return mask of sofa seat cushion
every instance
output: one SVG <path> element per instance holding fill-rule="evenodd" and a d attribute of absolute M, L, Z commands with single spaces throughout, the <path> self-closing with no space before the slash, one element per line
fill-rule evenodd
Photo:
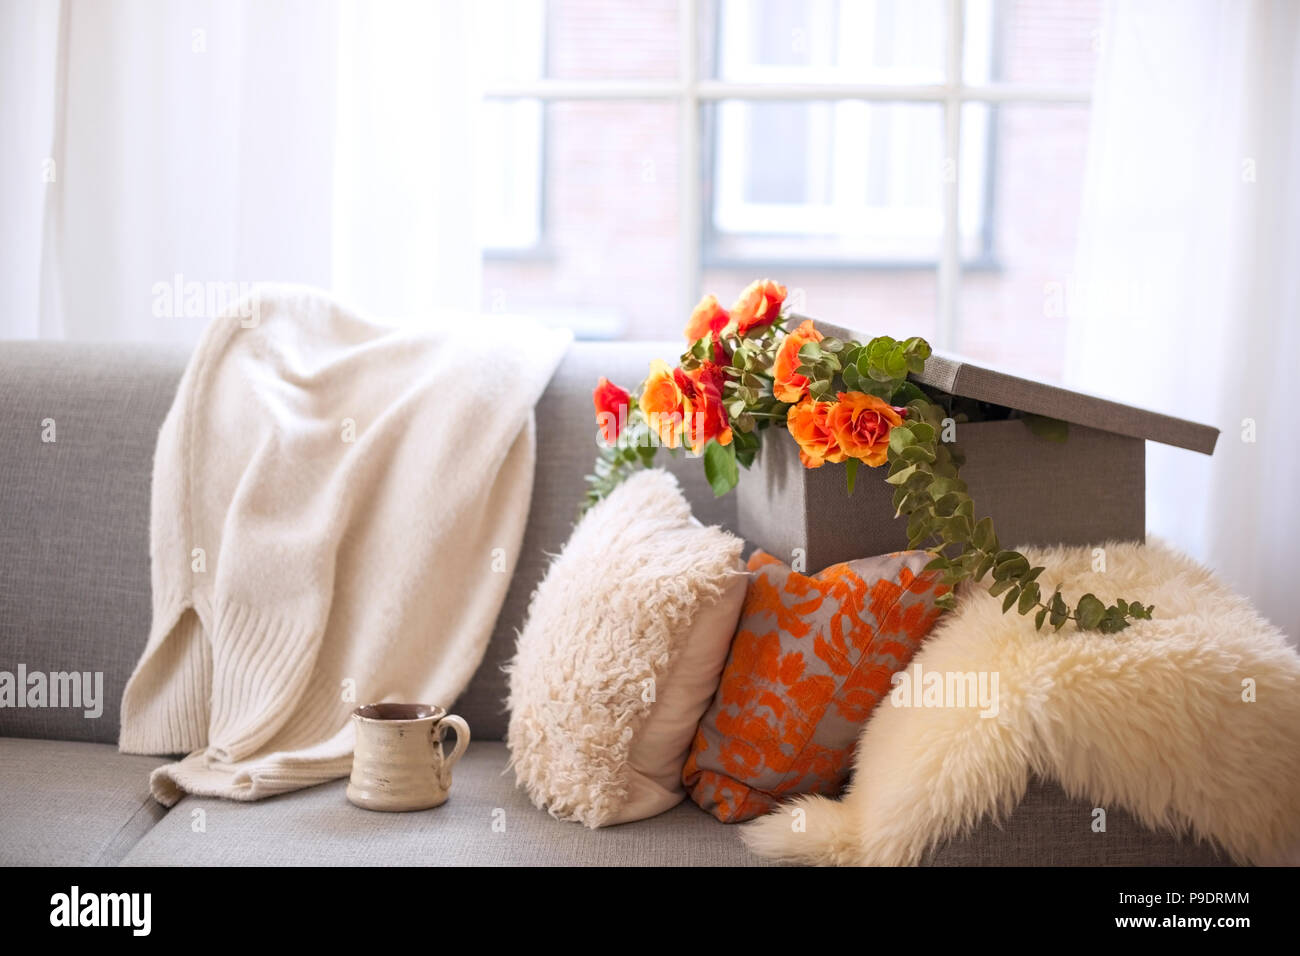
<path fill-rule="evenodd" d="M 507 751 L 504 743 L 475 741 L 455 768 L 449 802 L 433 810 L 409 813 L 379 813 L 356 808 L 347 801 L 343 780 L 247 804 L 187 795 L 126 855 L 124 865 L 338 865 L 361 866 L 408 865 L 760 865 L 744 846 L 736 828 L 723 825 L 689 801 L 664 814 L 639 822 L 597 830 L 557 820 L 532 806 L 506 770 Z"/>
<path fill-rule="evenodd" d="M 1024 797 L 1000 824 L 986 817 L 965 834 L 943 842 L 927 853 L 923 866 L 1035 866 L 1232 866 L 1231 860 L 1207 843 L 1149 829 L 1121 807 L 1111 805 L 1106 811 L 1104 832 L 1093 828 L 1099 819 L 1091 802 L 1070 797 L 1056 784 L 1031 775 Z"/>
<path fill-rule="evenodd" d="M 0 788 L 0 865 L 84 866 L 117 864 L 137 840 L 167 814 L 149 795 L 149 774 L 165 761 L 161 758 L 123 755 L 111 744 L 0 737 L 0 764 L 4 784 Z"/>

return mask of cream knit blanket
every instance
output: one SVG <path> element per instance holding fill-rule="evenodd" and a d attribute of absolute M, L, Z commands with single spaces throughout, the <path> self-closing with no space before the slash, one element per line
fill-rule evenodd
<path fill-rule="evenodd" d="M 530 502 L 535 452 L 533 407 L 567 348 L 568 336 L 524 321 L 494 322 L 491 331 L 446 327 L 416 334 L 370 324 L 313 289 L 259 286 L 251 302 L 210 324 L 191 359 L 159 436 L 153 472 L 151 538 L 153 621 L 145 650 L 123 694 L 120 745 L 122 752 L 189 755 L 152 773 L 150 790 L 159 802 L 171 806 L 186 792 L 251 801 L 349 774 L 354 736 L 348 716 L 357 703 L 397 699 L 450 706 L 468 683 L 484 654 L 516 562 Z"/>

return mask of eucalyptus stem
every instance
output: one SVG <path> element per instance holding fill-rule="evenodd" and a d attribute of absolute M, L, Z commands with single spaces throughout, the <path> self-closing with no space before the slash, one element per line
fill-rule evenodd
<path fill-rule="evenodd" d="M 888 449 L 882 464 L 878 446 L 846 462 L 846 479 L 850 494 L 861 462 L 871 467 L 887 466 L 884 480 L 894 487 L 895 518 L 907 518 L 908 548 L 923 548 L 933 555 L 925 570 L 940 571 L 947 591 L 935 601 L 943 609 L 955 607 L 954 587 L 965 581 L 985 582 L 991 597 L 1002 597 L 1004 614 L 1014 606 L 1021 615 L 1034 613 L 1036 630 L 1050 623 L 1057 631 L 1070 621 L 1079 629 L 1114 633 L 1127 627 L 1132 620 L 1150 619 L 1154 606 L 1119 599 L 1109 606 L 1089 592 L 1070 606 L 1058 588 L 1045 598 L 1038 577 L 1045 571 L 1018 551 L 1001 548 L 990 516 L 975 518 L 974 503 L 959 472 L 964 459 L 956 446 L 942 439 L 951 413 L 910 378 L 922 374 L 931 346 L 918 336 L 901 341 L 882 335 L 864 343 L 819 337 L 804 321 L 795 370 L 788 368 L 793 352 L 784 347 L 787 315 L 780 315 L 766 326 L 736 327 L 720 336 L 696 338 L 681 359 L 680 370 L 688 375 L 711 375 L 723 379 L 711 400 L 724 411 L 731 441 L 720 445 L 721 430 L 704 445 L 705 474 L 717 495 L 728 493 L 739 480 L 738 468 L 751 466 L 761 445 L 759 422 L 786 423 L 791 403 L 776 398 L 798 393 L 799 408 L 810 402 L 824 412 L 854 395 L 878 398 L 877 407 L 889 406 Z M 590 481 L 587 506 L 599 500 L 633 470 L 652 464 L 655 446 L 603 448 Z M 814 453 L 826 454 L 820 438 L 803 436 Z M 636 425 L 638 437 L 648 433 L 643 423 Z"/>

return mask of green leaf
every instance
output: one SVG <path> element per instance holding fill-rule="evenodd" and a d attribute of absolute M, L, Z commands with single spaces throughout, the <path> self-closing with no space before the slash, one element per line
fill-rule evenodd
<path fill-rule="evenodd" d="M 1014 582 L 1009 579 L 996 580 L 990 587 L 989 592 L 991 596 L 996 597 L 1012 587 Z"/>
<path fill-rule="evenodd" d="M 931 463 L 935 461 L 935 454 L 933 450 L 927 446 L 922 444 L 911 444 L 902 450 L 901 457 L 905 460 L 911 462 L 922 462 Z"/>
<path fill-rule="evenodd" d="M 1021 586 L 1021 591 L 1018 606 L 1018 610 L 1021 615 L 1025 614 L 1037 604 L 1040 594 L 1039 586 L 1035 581 Z"/>
<path fill-rule="evenodd" d="M 798 354 L 801 361 L 806 364 L 814 364 L 821 358 L 823 353 L 820 345 L 816 342 L 808 342 L 801 347 Z"/>
<path fill-rule="evenodd" d="M 844 367 L 842 376 L 846 391 L 861 391 L 861 375 L 855 365 L 849 364 Z"/>
<path fill-rule="evenodd" d="M 835 392 L 831 381 L 815 381 L 809 388 L 809 394 L 817 401 L 827 401 Z"/>
<path fill-rule="evenodd" d="M 954 610 L 956 605 L 956 596 L 954 591 L 949 591 L 933 599 L 935 604 L 939 608 L 946 610 Z"/>
<path fill-rule="evenodd" d="M 1050 621 L 1055 630 L 1059 630 L 1068 619 L 1068 608 L 1063 599 L 1061 594 L 1058 590 L 1054 594 L 1050 603 L 1051 611 L 1051 616 Z"/>
<path fill-rule="evenodd" d="M 847 487 L 847 492 L 848 496 L 852 496 L 854 489 L 857 471 L 859 463 L 858 459 L 852 458 L 846 460 L 845 466 Z"/>
<path fill-rule="evenodd" d="M 907 358 L 900 349 L 890 352 L 886 359 L 884 367 L 887 374 L 890 379 L 902 379 L 906 377 L 909 371 Z"/>
<path fill-rule="evenodd" d="M 894 388 L 890 396 L 890 404 L 897 406 L 905 406 L 914 401 L 918 400 L 928 404 L 929 400 L 925 393 L 912 382 L 904 380 Z"/>
<path fill-rule="evenodd" d="M 897 377 L 887 370 L 872 363 L 868 368 L 867 373 L 868 377 L 878 382 L 885 383 L 892 383 Z"/>
<path fill-rule="evenodd" d="M 892 451 L 899 453 L 909 446 L 915 444 L 916 439 L 911 429 L 907 426 L 899 426 L 894 428 L 890 431 L 889 442 L 889 446 Z"/>
<path fill-rule="evenodd" d="M 908 422 L 908 427 L 914 437 L 918 442 L 927 443 L 933 441 L 935 436 L 935 431 L 933 427 L 926 422 Z"/>
<path fill-rule="evenodd" d="M 1035 617 L 1035 630 L 1041 630 L 1049 610 L 1045 605 L 1037 613 Z"/>
<path fill-rule="evenodd" d="M 969 518 L 963 515 L 958 515 L 946 520 L 943 530 L 944 540 L 955 543 L 964 543 L 968 541 L 973 530 Z"/>
<path fill-rule="evenodd" d="M 888 483 L 894 485 L 904 485 L 917 471 L 917 465 L 910 465 L 889 476 L 884 480 Z"/>
<path fill-rule="evenodd" d="M 1002 609 L 1003 613 L 1007 612 L 1012 605 L 1016 603 L 1020 596 L 1020 590 L 1019 586 L 1014 586 L 1007 592 L 1003 602 Z"/>
<path fill-rule="evenodd" d="M 739 480 L 735 444 L 725 446 L 721 445 L 714 439 L 709 442 L 704 451 L 704 465 L 706 477 L 716 497 L 723 496 L 735 487 Z"/>
<path fill-rule="evenodd" d="M 960 504 L 962 499 L 961 495 L 957 493 L 949 493 L 934 501 L 934 513 L 942 517 L 949 517 L 956 513 L 957 508 Z"/>
<path fill-rule="evenodd" d="M 1087 593 L 1079 600 L 1075 613 L 1076 619 L 1080 628 L 1084 630 L 1092 630 L 1097 628 L 1105 614 L 1107 608 L 1093 593 Z"/>
<path fill-rule="evenodd" d="M 872 363 L 878 365 L 883 365 L 887 357 L 893 350 L 897 343 L 891 336 L 878 336 L 870 341 L 866 347 L 867 356 Z"/>
<path fill-rule="evenodd" d="M 1024 412 L 1022 419 L 1031 432 L 1038 437 L 1054 442 L 1063 443 L 1068 440 L 1068 423 L 1062 420 Z"/>
<path fill-rule="evenodd" d="M 1016 579 L 1030 570 L 1029 562 L 1020 554 L 1013 552 L 1000 552 L 993 571 L 995 579 Z"/>
<path fill-rule="evenodd" d="M 974 577 L 976 581 L 982 581 L 994 565 L 994 556 L 990 554 L 984 557 L 977 567 L 974 573 Z"/>
<path fill-rule="evenodd" d="M 975 526 L 972 539 L 976 547 L 983 551 L 988 552 L 997 551 L 997 541 L 991 517 L 985 516 Z"/>
<path fill-rule="evenodd" d="M 822 350 L 833 353 L 841 351 L 844 347 L 844 343 L 839 339 L 832 337 L 827 337 L 820 341 L 819 345 Z"/>
<path fill-rule="evenodd" d="M 932 353 L 929 343 L 923 338 L 914 336 L 907 339 L 902 343 L 904 352 L 909 355 L 914 355 L 918 356 L 923 360 L 928 359 Z"/>

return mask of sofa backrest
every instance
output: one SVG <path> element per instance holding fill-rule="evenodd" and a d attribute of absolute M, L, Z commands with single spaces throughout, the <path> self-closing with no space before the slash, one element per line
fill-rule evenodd
<path fill-rule="evenodd" d="M 88 719 L 83 708 L 0 706 L 0 736 L 40 737 L 114 743 L 118 737 L 120 697 L 146 639 L 150 623 L 149 500 L 154 443 L 186 363 L 186 352 L 164 347 L 32 342 L 0 342 L 0 673 L 102 674 L 102 714 Z M 511 657 L 532 591 L 570 534 L 593 461 L 595 430 L 590 391 L 601 374 L 630 387 L 644 377 L 650 358 L 671 358 L 681 349 L 677 343 L 578 343 L 573 345 L 537 405 L 538 454 L 530 512 L 519 562 L 486 656 L 467 691 L 454 706 L 480 739 L 501 739 L 506 727 L 504 663 Z M 661 454 L 661 463 L 677 474 L 700 521 L 736 528 L 735 495 L 714 499 L 697 460 Z"/>

